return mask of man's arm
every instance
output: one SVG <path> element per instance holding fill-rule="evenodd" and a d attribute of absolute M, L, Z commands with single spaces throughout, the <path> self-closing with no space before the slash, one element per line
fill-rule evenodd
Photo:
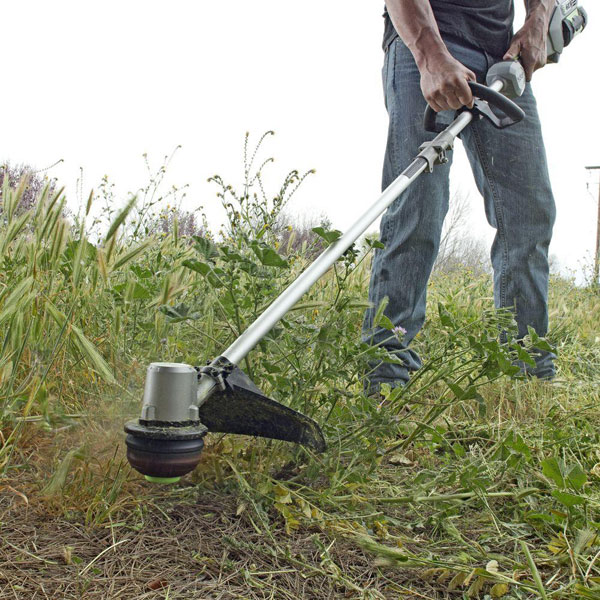
<path fill-rule="evenodd" d="M 504 60 L 513 59 L 519 57 L 524 68 L 527 81 L 531 80 L 534 71 L 546 65 L 547 55 L 546 43 L 550 18 L 556 3 L 555 0 L 525 0 L 526 11 L 526 18 L 523 27 L 515 34 L 507 51 L 504 56 Z"/>
<path fill-rule="evenodd" d="M 436 112 L 452 109 L 457 109 L 464 105 L 473 107 L 473 97 L 466 81 L 476 81 L 475 74 L 451 56 L 441 37 L 429 0 L 386 0 L 387 9 L 396 30 L 413 55 L 421 76 L 421 89 L 426 100 Z M 543 2 L 549 0 L 537 0 Z"/>

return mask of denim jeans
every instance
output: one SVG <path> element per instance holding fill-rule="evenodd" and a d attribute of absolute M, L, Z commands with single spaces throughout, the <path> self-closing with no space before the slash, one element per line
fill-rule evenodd
<path fill-rule="evenodd" d="M 487 221 L 497 230 L 491 250 L 495 306 L 514 308 L 519 336 L 525 336 L 530 325 L 541 336 L 546 335 L 548 324 L 547 298 L 549 273 L 548 250 L 555 218 L 555 209 L 536 104 L 531 88 L 528 83 L 524 94 L 515 100 L 525 111 L 527 119 L 507 129 L 497 130 L 485 119 L 472 122 L 461 135 L 477 186 L 483 198 Z M 381 220 L 380 238 L 385 247 L 375 252 L 368 295 L 372 306 L 365 315 L 362 339 L 384 346 L 402 360 L 402 365 L 383 363 L 375 365 L 366 382 L 367 389 L 376 390 L 382 382 L 394 386 L 407 381 L 411 372 L 421 367 L 421 359 L 409 345 L 424 323 L 425 317 L 427 284 L 439 247 L 442 225 L 449 206 L 450 152 L 448 164 L 435 166 L 433 174 L 423 174 L 388 208 Z M 383 77 L 386 107 L 389 114 L 389 126 L 382 182 L 384 189 L 405 169 L 416 154 L 421 143 L 434 137 L 423 129 L 422 121 L 426 104 L 420 88 L 420 75 L 411 53 L 398 37 L 386 50 Z M 451 54 L 476 74 L 478 81 L 484 82 L 487 70 L 496 60 L 485 52 L 454 38 L 446 38 L 445 42 Z M 401 341 L 390 339 L 390 331 L 371 327 L 375 311 L 386 295 L 390 300 L 384 312 L 394 324 L 407 330 Z M 544 378 L 554 376 L 553 354 L 541 353 L 532 374 Z"/>

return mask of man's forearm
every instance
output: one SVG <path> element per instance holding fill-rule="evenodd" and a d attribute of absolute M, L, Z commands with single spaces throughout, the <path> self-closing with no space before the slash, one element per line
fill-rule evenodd
<path fill-rule="evenodd" d="M 428 0 L 386 0 L 387 9 L 395 28 L 401 38 L 413 55 L 420 70 L 427 67 L 427 63 L 432 59 L 441 54 L 448 53 L 447 49 L 442 39 L 432 10 Z"/>
<path fill-rule="evenodd" d="M 436 112 L 473 105 L 473 97 L 467 81 L 477 79 L 473 72 L 452 57 L 441 37 L 429 0 L 386 0 L 387 10 L 400 37 L 412 53 L 421 76 L 421 88 L 425 99 Z"/>
<path fill-rule="evenodd" d="M 524 25 L 514 36 L 508 49 L 504 56 L 504 60 L 519 58 L 525 70 L 526 80 L 530 81 L 535 70 L 543 67 L 546 63 L 546 41 L 549 23 L 557 0 L 524 0 L 527 13 Z"/>
<path fill-rule="evenodd" d="M 547 27 L 554 8 L 556 5 L 556 0 L 524 0 L 526 11 L 526 20 L 540 20 Z"/>

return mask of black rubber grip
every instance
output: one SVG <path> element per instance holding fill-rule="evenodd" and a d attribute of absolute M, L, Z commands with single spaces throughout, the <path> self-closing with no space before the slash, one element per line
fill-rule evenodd
<path fill-rule="evenodd" d="M 519 106 L 502 94 L 484 85 L 474 82 L 467 82 L 470 88 L 474 97 L 478 98 L 499 109 L 504 113 L 505 117 L 495 117 L 491 111 L 489 113 L 480 111 L 475 108 L 465 110 L 472 110 L 490 119 L 495 127 L 502 128 L 515 124 L 525 118 L 525 113 Z M 441 133 L 446 127 L 437 122 L 437 114 L 428 104 L 424 116 L 424 127 L 427 132 Z"/>
<path fill-rule="evenodd" d="M 474 96 L 486 101 L 491 105 L 496 107 L 502 111 L 511 120 L 511 124 L 517 123 L 525 118 L 525 112 L 514 102 L 502 94 L 484 85 L 474 82 L 467 82 Z"/>

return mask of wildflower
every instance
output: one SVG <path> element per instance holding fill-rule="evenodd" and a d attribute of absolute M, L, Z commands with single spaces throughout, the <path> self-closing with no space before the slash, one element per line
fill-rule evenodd
<path fill-rule="evenodd" d="M 399 341 L 406 335 L 407 331 L 406 329 L 399 325 L 392 329 L 392 332 L 394 335 Z"/>

